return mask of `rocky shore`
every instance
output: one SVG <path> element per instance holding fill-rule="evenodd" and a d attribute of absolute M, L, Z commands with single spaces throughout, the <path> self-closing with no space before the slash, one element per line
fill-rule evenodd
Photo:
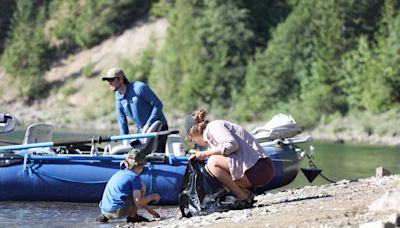
<path fill-rule="evenodd" d="M 162 218 L 157 220 L 146 223 L 134 224 L 135 227 L 220 227 L 228 228 L 232 227 L 366 227 L 400 227 L 400 175 L 392 175 L 381 177 L 373 177 L 356 181 L 342 180 L 336 183 L 319 186 L 308 186 L 298 189 L 294 189 L 265 194 L 256 196 L 257 201 L 253 208 L 242 210 L 235 210 L 222 213 L 215 213 L 205 216 L 201 216 L 189 218 L 182 218 L 180 211 L 176 208 L 166 209 L 160 210 Z M 133 224 L 118 224 L 117 227 L 129 227 Z M 148 219 L 151 215 L 144 214 Z"/>

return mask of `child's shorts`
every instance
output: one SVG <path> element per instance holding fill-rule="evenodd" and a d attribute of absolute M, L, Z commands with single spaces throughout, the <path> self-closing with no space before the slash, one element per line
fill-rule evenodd
<path fill-rule="evenodd" d="M 128 217 L 133 207 L 133 199 L 132 197 L 128 197 L 127 200 L 128 200 L 127 204 L 124 205 L 116 210 L 108 212 L 104 211 L 102 211 L 102 214 L 109 219 L 117 219 L 124 218 Z"/>

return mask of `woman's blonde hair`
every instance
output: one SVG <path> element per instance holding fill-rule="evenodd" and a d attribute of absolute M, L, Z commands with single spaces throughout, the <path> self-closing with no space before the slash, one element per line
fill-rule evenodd
<path fill-rule="evenodd" d="M 201 110 L 194 111 L 196 112 L 192 115 L 192 117 L 195 123 L 188 131 L 189 135 L 196 135 L 194 136 L 202 135 L 204 131 L 204 130 L 209 122 L 206 118 L 207 113 L 206 111 L 201 109 Z"/>

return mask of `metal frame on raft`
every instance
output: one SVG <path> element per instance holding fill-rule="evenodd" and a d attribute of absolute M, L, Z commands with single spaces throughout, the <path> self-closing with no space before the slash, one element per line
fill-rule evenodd
<path fill-rule="evenodd" d="M 309 182 L 312 183 L 315 178 L 319 175 L 321 174 L 322 170 L 317 167 L 315 163 L 315 155 L 314 151 L 315 149 L 313 145 L 313 137 L 311 136 L 307 136 L 303 137 L 289 138 L 280 139 L 276 139 L 271 141 L 265 142 L 261 142 L 260 145 L 264 147 L 280 145 L 290 145 L 294 146 L 297 144 L 305 143 L 309 143 L 309 149 L 308 151 L 300 148 L 296 146 L 295 150 L 298 154 L 299 161 L 300 160 L 304 160 L 302 159 L 306 158 L 308 159 L 309 167 L 307 168 L 300 168 L 300 169 L 306 177 Z"/>

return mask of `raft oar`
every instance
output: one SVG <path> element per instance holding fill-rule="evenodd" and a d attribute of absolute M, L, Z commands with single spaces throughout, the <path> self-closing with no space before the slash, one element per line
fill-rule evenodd
<path fill-rule="evenodd" d="M 176 134 L 180 132 L 176 130 L 172 130 L 174 131 L 163 131 L 147 133 L 139 134 L 134 134 L 122 135 L 112 136 L 100 137 L 102 136 L 94 137 L 89 140 L 68 141 L 60 142 L 49 142 L 37 143 L 25 144 L 5 146 L 0 146 L 0 151 L 15 150 L 20 150 L 34 148 L 52 147 L 63 146 L 78 145 L 92 143 L 100 143 L 113 141 L 117 141 L 129 139 L 150 138 L 151 138 L 163 135 Z"/>

